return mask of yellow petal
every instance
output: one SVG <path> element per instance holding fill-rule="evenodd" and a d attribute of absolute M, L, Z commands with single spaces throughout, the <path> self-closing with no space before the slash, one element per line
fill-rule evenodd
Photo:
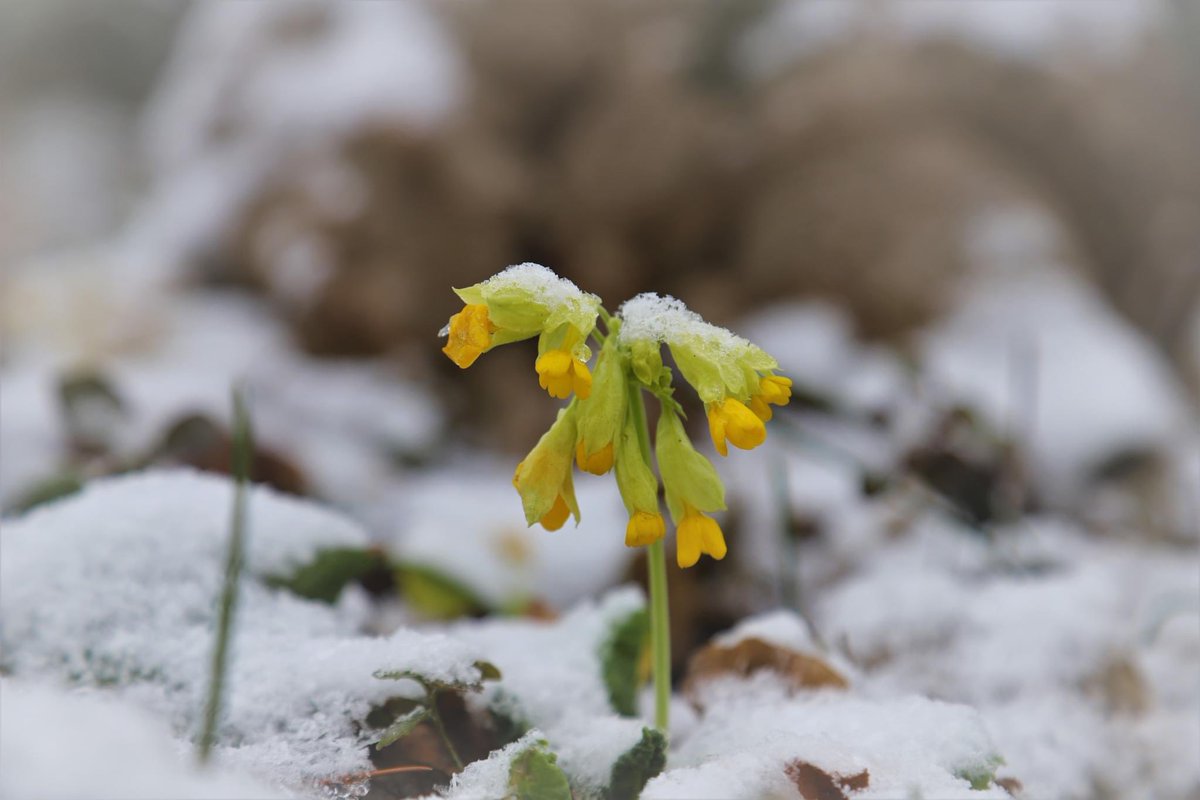
<path fill-rule="evenodd" d="M 708 408 L 707 412 L 710 435 L 718 453 L 723 456 L 728 456 L 728 451 L 726 442 L 725 421 L 721 413 L 719 405 L 715 404 Z"/>
<path fill-rule="evenodd" d="M 719 525 L 713 519 L 688 507 L 684 517 L 677 527 L 677 560 L 681 568 L 687 568 L 697 563 L 701 554 L 706 554 L 717 560 L 723 559 L 728 551 Z"/>
<path fill-rule="evenodd" d="M 732 398 L 728 398 L 719 405 L 720 412 L 724 425 L 724 434 L 727 439 L 738 448 L 748 450 L 760 445 L 765 441 L 766 433 L 763 421 L 749 407 L 737 400 Z"/>
<path fill-rule="evenodd" d="M 491 346 L 492 335 L 496 330 L 496 326 L 490 322 L 486 305 L 478 304 L 468 304 L 459 313 L 452 316 L 449 322 L 449 336 L 443 351 L 455 364 L 464 369 L 468 367 L 484 352 Z"/>
<path fill-rule="evenodd" d="M 642 511 L 635 511 L 631 517 L 627 526 L 625 542 L 628 547 L 646 546 L 664 537 L 665 533 L 665 522 L 661 514 Z"/>
<path fill-rule="evenodd" d="M 561 492 L 556 499 L 554 505 L 549 512 L 541 518 L 540 523 L 546 531 L 555 531 L 561 528 L 570 515 L 570 509 Z"/>
<path fill-rule="evenodd" d="M 587 453 L 584 441 L 579 441 L 576 448 L 576 462 L 580 469 L 595 475 L 602 475 L 606 473 L 612 468 L 614 461 L 614 451 L 613 442 L 609 443 L 599 450 L 593 453 Z"/>
<path fill-rule="evenodd" d="M 590 396 L 592 385 L 592 376 L 590 370 L 585 362 L 577 359 L 573 359 L 571 364 L 572 376 L 572 387 L 574 392 L 581 399 L 586 399 Z"/>
<path fill-rule="evenodd" d="M 764 422 L 770 421 L 773 415 L 773 411 L 767 401 L 764 400 L 763 396 L 755 394 L 750 399 L 750 409 Z"/>

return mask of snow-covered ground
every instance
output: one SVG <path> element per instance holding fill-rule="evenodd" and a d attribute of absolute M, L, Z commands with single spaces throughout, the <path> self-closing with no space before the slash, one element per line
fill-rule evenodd
<path fill-rule="evenodd" d="M 463 66 L 424 5 L 338 7 L 329 36 L 262 53 L 255 42 L 278 34 L 285 8 L 198 4 L 147 118 L 153 184 L 126 227 L 103 242 L 6 263 L 0 288 L 4 349 L 0 372 L 0 797 L 348 797 L 364 793 L 389 703 L 418 702 L 424 681 L 459 694 L 492 749 L 446 781 L 434 796 L 479 800 L 523 792 L 520 776 L 561 774 L 577 798 L 647 797 L 1126 798 L 1193 800 L 1200 795 L 1200 435 L 1194 406 L 1158 352 L 1058 258 L 1043 218 L 1023 210 L 986 215 L 971 233 L 971 272 L 950 312 L 917 335 L 906 353 L 857 341 L 847 315 L 827 303 L 789 302 L 755 313 L 736 330 L 773 355 L 798 388 L 792 408 L 777 411 L 764 447 L 716 461 L 728 489 L 730 556 L 689 592 L 744 616 L 699 652 L 770 654 L 758 670 L 733 657 L 714 675 L 693 667 L 673 698 L 669 742 L 651 729 L 652 703 L 641 655 L 646 600 L 632 581 L 637 557 L 620 538 L 627 517 L 611 478 L 577 477 L 582 523 L 551 533 L 525 525 L 507 456 L 456 449 L 439 399 L 421 373 L 394 359 L 319 361 L 303 354 L 265 304 L 249 295 L 185 284 L 181 256 L 220 229 L 271 158 L 319 145 L 339 126 L 373 119 L 430 127 L 459 101 Z M 154 460 L 166 431 L 192 414 L 228 428 L 231 386 L 245 388 L 259 443 L 302 474 L 306 498 L 254 488 L 226 702 L 212 766 L 198 769 L 193 756 L 206 694 L 233 491 L 229 479 Z M 1102 47 L 1119 47 L 1148 22 L 1131 4 L 1056 3 L 1054 15 L 996 15 L 996 5 L 928 3 L 900 4 L 891 22 L 908 33 L 953 29 L 1021 58 L 1040 57 L 1082 20 Z M 766 72 L 801 24 L 810 44 L 853 27 L 853 8 L 823 0 L 789 5 L 748 41 Z M 73 373 L 93 376 L 115 397 L 67 414 L 60 381 Z M 334 165 L 315 172 L 313 191 L 334 204 L 362 202 Z M 287 290 L 302 295 L 323 280 L 320 263 L 300 253 Z M 328 592 L 300 580 L 345 556 L 351 571 Z M 81 452 L 76 426 L 103 431 L 102 453 Z M 80 491 L 23 511 L 48 486 Z M 117 180 L 80 169 L 79 192 Z M 788 669 L 805 664 L 838 680 L 815 683 Z M 942 484 L 930 461 L 974 482 Z"/>

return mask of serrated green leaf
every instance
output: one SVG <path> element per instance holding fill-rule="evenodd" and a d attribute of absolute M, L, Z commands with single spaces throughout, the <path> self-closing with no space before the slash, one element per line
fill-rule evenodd
<path fill-rule="evenodd" d="M 422 722 L 429 716 L 429 711 L 424 707 L 417 707 L 397 718 L 382 734 L 375 746 L 377 750 L 381 749 L 408 735 Z"/>
<path fill-rule="evenodd" d="M 611 705 L 616 712 L 625 716 L 637 716 L 637 695 L 641 682 L 641 665 L 649 644 L 649 625 L 647 611 L 643 608 L 634 611 L 610 624 L 609 631 L 599 650 L 603 678 Z"/>
<path fill-rule="evenodd" d="M 459 582 L 427 566 L 411 564 L 400 564 L 396 569 L 398 582 L 402 596 L 409 606 L 426 618 L 437 620 L 444 620 L 467 616 L 484 611 L 488 608 L 476 594 Z"/>
<path fill-rule="evenodd" d="M 344 587 L 382 564 L 382 555 L 375 551 L 352 548 L 331 548 L 319 551 L 312 561 L 300 567 L 290 576 L 272 575 L 264 579 L 268 586 L 286 589 L 302 597 L 334 604 Z"/>
<path fill-rule="evenodd" d="M 506 800 L 571 800 L 571 792 L 566 774 L 557 766 L 557 756 L 547 749 L 543 740 L 514 757 L 509 770 L 509 790 Z"/>
<path fill-rule="evenodd" d="M 647 782 L 662 771 L 665 765 L 667 744 L 665 736 L 658 730 L 650 728 L 643 728 L 641 739 L 634 747 L 622 754 L 613 765 L 606 800 L 636 800 Z"/>

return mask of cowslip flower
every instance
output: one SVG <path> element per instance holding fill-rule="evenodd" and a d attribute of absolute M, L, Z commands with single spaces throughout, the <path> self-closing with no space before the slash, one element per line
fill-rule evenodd
<path fill-rule="evenodd" d="M 588 395 L 580 395 L 576 447 L 576 462 L 581 470 L 600 476 L 613 468 L 616 444 L 625 421 L 628 398 L 625 358 L 616 345 L 616 336 L 609 336 L 598 355 L 592 390 Z"/>
<path fill-rule="evenodd" d="M 463 289 L 454 289 L 465 305 L 440 333 L 449 338 L 443 352 L 461 368 L 468 368 L 482 354 L 497 346 L 538 336 L 538 357 L 535 363 L 540 385 L 555 397 L 564 398 L 573 393 L 586 398 L 591 386 L 591 374 L 586 365 L 591 353 L 585 342 L 595 327 L 600 307 L 600 298 L 582 291 L 574 284 L 540 265 L 527 263 L 510 267 L 485 281 Z"/>
<path fill-rule="evenodd" d="M 580 514 L 574 491 L 572 472 L 572 461 L 576 436 L 576 407 L 574 403 L 560 411 L 556 420 L 526 457 L 518 464 L 513 477 L 513 484 L 520 495 L 527 524 L 539 523 L 548 531 L 559 530 L 571 515 L 578 523 Z"/>
<path fill-rule="evenodd" d="M 758 389 L 750 398 L 749 407 L 764 423 L 771 420 L 773 412 L 770 406 L 775 405 L 783 406 L 789 404 L 792 393 L 791 389 L 793 382 L 787 377 L 769 374 L 762 377 L 759 382 Z"/>
<path fill-rule="evenodd" d="M 640 342 L 653 341 L 667 344 L 683 377 L 693 386 L 705 406 L 711 438 L 718 453 L 726 457 L 730 443 L 741 449 L 751 449 L 763 443 L 766 437 L 765 421 L 770 418 L 769 403 L 784 404 L 790 396 L 791 380 L 772 375 L 778 365 L 774 358 L 747 340 L 723 328 L 708 323 L 675 298 L 642 294 L 625 303 L 620 311 L 624 324 L 621 337 L 632 346 Z"/>
<path fill-rule="evenodd" d="M 665 522 L 659 510 L 658 497 L 658 482 L 643 455 L 633 419 L 627 416 L 621 431 L 617 448 L 616 479 L 623 502 L 629 515 L 626 531 L 625 542 L 628 548 L 649 545 L 665 536 Z"/>
<path fill-rule="evenodd" d="M 663 482 L 668 508 L 676 525 L 677 562 L 681 568 L 692 567 L 704 553 L 717 560 L 724 559 L 727 549 L 722 532 L 717 522 L 705 513 L 725 510 L 724 488 L 711 462 L 695 450 L 675 410 L 669 406 L 664 406 L 658 422 L 656 437 L 656 451 L 659 469 Z"/>

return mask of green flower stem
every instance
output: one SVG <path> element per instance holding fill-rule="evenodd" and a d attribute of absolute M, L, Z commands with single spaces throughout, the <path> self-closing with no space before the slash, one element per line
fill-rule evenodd
<path fill-rule="evenodd" d="M 216 730 L 223 697 L 228 658 L 228 650 L 236 608 L 239 582 L 243 564 L 247 523 L 246 518 L 247 487 L 253 455 L 253 438 L 249 414 L 242 393 L 235 388 L 232 395 L 233 409 L 233 466 L 234 488 L 229 540 L 222 589 L 220 596 L 217 629 L 211 665 L 210 681 L 202 729 L 199 740 L 198 759 L 202 764 L 208 762 L 216 737 Z"/>
<path fill-rule="evenodd" d="M 671 692 L 671 668 L 668 587 L 664 541 L 660 539 L 647 547 L 650 600 L 650 617 L 652 660 L 655 694 L 655 725 L 665 736 L 668 732 L 669 714 L 669 704 Z M 648 466 L 652 468 L 650 457 L 650 439 L 641 389 L 635 382 L 629 381 L 630 411 L 634 416 L 634 421 L 643 458 Z"/>

